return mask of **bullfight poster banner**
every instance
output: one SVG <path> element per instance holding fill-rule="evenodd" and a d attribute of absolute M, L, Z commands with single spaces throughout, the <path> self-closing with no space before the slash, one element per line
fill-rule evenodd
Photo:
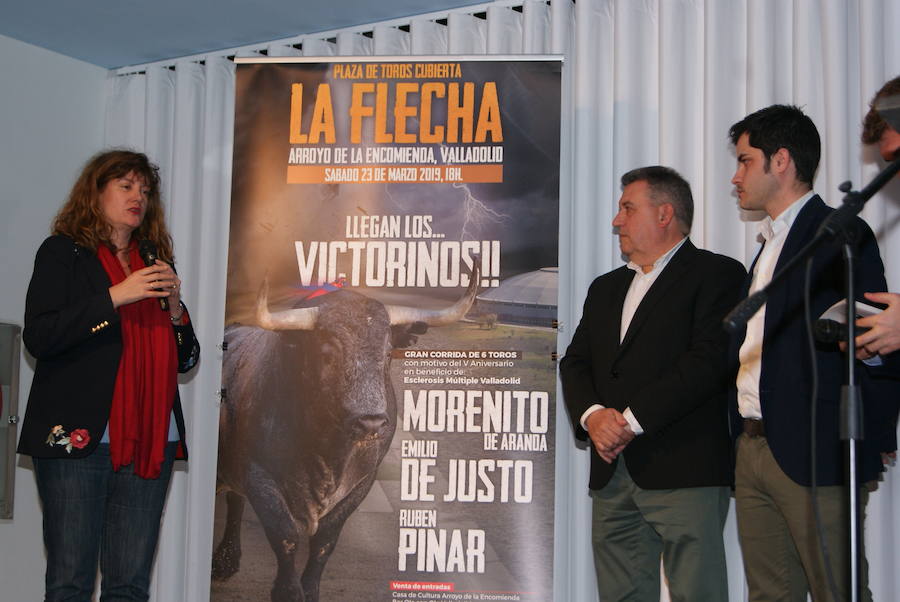
<path fill-rule="evenodd" d="M 513 58 L 399 58 L 243 61 L 238 65 L 223 378 L 211 595 L 212 601 L 263 600 L 291 601 L 502 600 L 544 602 L 553 598 L 555 370 L 558 244 L 561 61 L 556 57 Z"/>

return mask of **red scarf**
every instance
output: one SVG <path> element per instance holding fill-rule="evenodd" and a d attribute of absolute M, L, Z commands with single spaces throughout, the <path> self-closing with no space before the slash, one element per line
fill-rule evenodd
<path fill-rule="evenodd" d="M 109 421 L 110 453 L 114 470 L 134 462 L 134 473 L 145 479 L 157 478 L 160 474 L 177 384 L 177 350 L 169 313 L 161 311 L 158 298 L 150 298 L 120 306 L 117 310 L 120 316 L 123 347 L 114 390 Z M 100 244 L 97 254 L 113 286 L 123 281 L 126 275 L 120 263 L 106 245 Z M 133 240 L 129 247 L 130 265 L 138 269 L 145 265 L 139 254 L 137 244 Z"/>

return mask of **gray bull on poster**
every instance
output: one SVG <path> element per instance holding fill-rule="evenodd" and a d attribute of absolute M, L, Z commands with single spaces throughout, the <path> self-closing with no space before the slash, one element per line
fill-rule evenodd
<path fill-rule="evenodd" d="M 466 293 L 453 305 L 441 311 L 386 305 L 358 293 L 340 290 L 320 296 L 298 308 L 270 313 L 267 282 L 261 287 L 256 310 L 258 326 L 232 325 L 226 328 L 222 383 L 228 393 L 221 409 L 217 491 L 226 491 L 227 515 L 224 534 L 213 555 L 212 578 L 224 580 L 238 572 L 241 552 L 240 530 L 244 501 L 249 501 L 261 523 L 277 561 L 277 573 L 271 592 L 272 602 L 318 602 L 320 578 L 345 523 L 371 489 L 378 468 L 389 447 L 396 428 L 397 406 L 390 378 L 391 349 L 410 346 L 430 326 L 450 325 L 463 317 L 471 306 L 478 288 L 479 270 L 474 268 Z"/>

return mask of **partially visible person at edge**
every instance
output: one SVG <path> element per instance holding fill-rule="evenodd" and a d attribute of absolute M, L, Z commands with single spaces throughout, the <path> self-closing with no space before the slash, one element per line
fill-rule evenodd
<path fill-rule="evenodd" d="M 876 355 L 887 355 L 900 349 L 900 294 L 887 292 L 865 292 L 867 300 L 887 305 L 886 310 L 876 315 L 862 318 L 856 323 L 861 327 L 870 329 L 856 337 L 857 357 L 861 359 L 867 359 Z M 876 103 L 887 97 L 897 96 L 900 101 L 900 77 L 896 77 L 883 85 L 870 102 L 870 108 L 863 121 L 862 142 L 867 145 L 877 145 L 880 154 L 884 161 L 890 162 L 898 158 L 900 147 L 900 134 L 881 117 L 875 107 Z"/>
<path fill-rule="evenodd" d="M 845 360 L 837 344 L 817 344 L 812 359 L 808 348 L 803 308 L 803 277 L 799 270 L 792 281 L 769 291 L 768 300 L 733 339 L 730 354 L 739 364 L 731 413 L 736 446 L 735 495 L 738 532 L 751 601 L 804 600 L 809 592 L 814 602 L 832 600 L 827 574 L 833 574 L 839 600 L 849 599 L 849 547 L 845 530 L 849 520 L 839 408 Z M 795 106 L 772 105 L 747 116 L 730 127 L 729 137 L 736 150 L 737 167 L 732 180 L 742 209 L 766 212 L 767 217 L 758 225 L 764 242 L 752 264 L 741 294 L 753 293 L 765 287 L 782 266 L 808 243 L 832 210 L 811 188 L 821 155 L 820 135 L 811 119 Z M 844 296 L 844 271 L 838 243 L 819 246 L 813 256 L 810 297 L 812 316 L 818 316 Z M 884 290 L 883 266 L 874 234 L 864 221 L 856 217 L 850 226 L 857 231 L 857 290 Z M 879 454 L 885 443 L 867 438 L 858 447 L 859 482 L 873 481 L 883 470 Z M 867 368 L 860 366 L 860 380 L 866 399 L 864 423 L 867 436 L 889 402 L 872 387 Z M 818 530 L 813 527 L 812 486 L 814 461 L 822 529 L 830 554 L 826 565 Z M 861 600 L 871 600 L 864 557 L 860 576 Z M 811 428 L 812 391 L 817 412 L 815 426 Z M 814 432 L 817 444 L 815 458 L 810 452 L 810 441 Z M 860 490 L 860 507 L 865 508 L 867 493 Z M 813 366 L 817 371 L 817 389 L 813 383 Z"/>
<path fill-rule="evenodd" d="M 92 601 L 99 559 L 102 601 L 147 600 L 161 517 L 174 459 L 186 457 L 183 419 L 175 377 L 196 365 L 200 350 L 180 294 L 181 282 L 172 267 L 172 242 L 164 221 L 157 167 L 143 154 L 116 149 L 96 155 L 85 166 L 53 223 L 52 234 L 38 249 L 27 294 L 23 337 L 26 348 L 37 360 L 18 451 L 32 457 L 39 496 L 43 507 L 43 534 L 47 560 L 45 601 Z M 137 242 L 147 239 L 157 246 L 159 259 L 145 267 Z M 161 308 L 161 299 L 168 300 L 168 311 Z"/>
<path fill-rule="evenodd" d="M 884 464 L 893 466 L 896 462 L 898 412 L 900 412 L 900 395 L 897 390 L 900 385 L 900 316 L 900 294 L 888 292 L 866 292 L 865 297 L 871 302 L 887 305 L 881 313 L 858 319 L 857 326 L 870 329 L 856 336 L 856 358 L 883 362 L 883 368 L 874 371 L 872 386 L 878 389 L 877 395 L 886 395 L 895 402 L 893 407 L 888 407 L 876 431 L 865 434 L 880 441 Z M 900 102 L 900 77 L 895 77 L 883 85 L 870 102 L 869 110 L 864 118 L 861 139 L 864 145 L 878 145 L 879 154 L 886 163 L 898 158 L 900 147 L 900 135 L 878 112 L 875 105 L 891 96 Z"/>

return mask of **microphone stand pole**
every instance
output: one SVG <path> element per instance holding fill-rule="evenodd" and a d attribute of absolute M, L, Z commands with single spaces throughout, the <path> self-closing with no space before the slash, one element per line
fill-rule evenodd
<path fill-rule="evenodd" d="M 864 437 L 863 426 L 863 402 L 857 379 L 857 366 L 855 360 L 856 315 L 855 311 L 854 256 L 851 242 L 845 237 L 843 244 L 843 253 L 845 272 L 846 307 L 847 347 L 845 354 L 846 365 L 846 384 L 842 386 L 840 409 L 840 438 L 848 443 L 849 476 L 848 480 L 849 494 L 849 523 L 850 601 L 857 602 L 860 598 L 860 587 L 861 551 L 863 526 L 858 497 L 859 489 L 857 470 L 857 441 L 862 441 Z"/>
<path fill-rule="evenodd" d="M 722 320 L 726 330 L 732 333 L 739 331 L 767 300 L 769 290 L 780 283 L 800 262 L 811 256 L 815 250 L 825 242 L 841 237 L 845 270 L 847 341 L 847 368 L 846 385 L 842 387 L 841 408 L 841 438 L 848 441 L 850 516 L 850 589 L 852 602 L 856 602 L 859 598 L 861 557 L 860 550 L 862 528 L 859 507 L 856 462 L 857 442 L 863 438 L 862 401 L 856 377 L 855 348 L 856 325 L 852 233 L 848 228 L 868 200 L 900 171 L 900 159 L 896 159 L 887 166 L 861 191 L 852 191 L 852 185 L 849 181 L 842 184 L 839 188 L 845 195 L 842 206 L 830 214 L 821 225 L 814 238 L 783 266 L 765 287 L 742 301 Z"/>

